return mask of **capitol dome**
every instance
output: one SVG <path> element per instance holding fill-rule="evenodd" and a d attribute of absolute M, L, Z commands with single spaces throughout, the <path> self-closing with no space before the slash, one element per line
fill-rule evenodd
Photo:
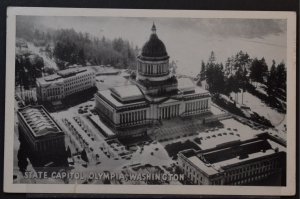
<path fill-rule="evenodd" d="M 150 38 L 144 45 L 142 49 L 142 51 L 141 55 L 145 57 L 164 57 L 168 56 L 167 51 L 166 53 L 166 48 L 164 44 L 158 37 L 156 34 L 151 34 Z"/>
<path fill-rule="evenodd" d="M 151 34 L 149 39 L 144 45 L 141 52 L 140 56 L 146 58 L 162 58 L 164 59 L 169 58 L 166 48 L 164 44 L 158 37 L 156 33 L 156 29 L 155 24 L 153 24 L 152 29 L 152 34 Z"/>
<path fill-rule="evenodd" d="M 140 80 L 148 80 L 152 82 L 163 81 L 164 81 L 170 78 L 169 63 L 169 57 L 167 53 L 166 48 L 164 44 L 158 37 L 156 33 L 156 28 L 154 23 L 151 29 L 152 32 L 150 38 L 144 45 L 142 49 L 141 53 L 137 58 L 137 79 Z"/>

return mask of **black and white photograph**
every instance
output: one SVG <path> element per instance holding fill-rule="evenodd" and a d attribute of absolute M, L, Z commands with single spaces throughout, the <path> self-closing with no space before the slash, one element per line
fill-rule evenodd
<path fill-rule="evenodd" d="M 10 120 L 6 120 L 5 145 L 5 189 L 10 192 L 38 191 L 93 193 L 115 191 L 121 193 L 127 185 L 132 193 L 149 190 L 153 192 L 167 193 L 171 190 L 186 194 L 193 193 L 211 193 L 218 188 L 234 195 L 243 192 L 250 195 L 257 193 L 287 195 L 294 193 L 295 173 L 294 155 L 295 151 L 295 78 L 295 14 L 281 12 L 263 12 L 251 13 L 184 11 L 143 11 L 110 10 L 92 9 L 63 10 L 47 9 L 36 12 L 19 8 L 7 18 L 11 33 L 7 39 L 6 115 Z"/>

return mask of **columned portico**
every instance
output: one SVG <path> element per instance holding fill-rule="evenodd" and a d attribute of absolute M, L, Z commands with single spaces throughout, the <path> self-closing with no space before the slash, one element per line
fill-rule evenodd
<path fill-rule="evenodd" d="M 177 117 L 179 114 L 179 110 L 180 110 L 179 108 L 180 104 L 177 104 L 168 106 L 161 107 L 159 108 L 158 113 L 158 119 L 169 119 L 175 117 Z"/>

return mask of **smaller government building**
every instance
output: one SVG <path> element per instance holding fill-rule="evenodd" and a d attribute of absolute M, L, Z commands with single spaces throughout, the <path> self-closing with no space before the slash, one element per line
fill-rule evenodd
<path fill-rule="evenodd" d="M 71 68 L 64 70 L 59 71 L 55 74 L 40 78 L 37 78 L 36 82 L 37 96 L 38 101 L 45 102 L 50 102 L 59 101 L 70 95 L 83 91 L 95 86 L 95 72 L 89 68 L 85 67 L 77 67 L 75 68 Z"/>
<path fill-rule="evenodd" d="M 18 121 L 19 134 L 27 144 L 31 151 L 36 155 L 41 157 L 48 156 L 57 156 L 65 152 L 65 143 L 64 139 L 65 135 L 61 128 L 57 124 L 43 106 L 37 105 L 39 106 L 29 106 L 19 109 L 17 113 Z"/>
<path fill-rule="evenodd" d="M 178 117 L 182 117 L 206 113 L 210 112 L 211 96 L 209 92 L 195 85 L 191 79 L 187 78 L 178 78 L 170 72 L 169 57 L 164 44 L 158 37 L 156 33 L 156 28 L 153 23 L 149 40 L 145 43 L 140 54 L 137 58 L 136 78 L 131 79 L 132 85 L 121 86 L 99 91 L 95 94 L 95 98 L 96 102 L 95 107 L 101 117 L 108 123 L 111 128 L 115 129 L 120 136 L 129 134 L 142 133 L 132 130 L 139 126 L 156 123 L 162 120 Z"/>
<path fill-rule="evenodd" d="M 272 175 L 281 176 L 282 172 L 285 171 L 286 163 L 286 151 L 285 147 L 271 139 L 264 139 L 257 137 L 255 138 L 243 141 L 234 141 L 218 145 L 216 147 L 209 149 L 197 151 L 190 149 L 179 152 L 178 157 L 178 163 L 185 175 L 193 184 L 206 185 L 234 185 L 253 184 L 258 181 L 262 181 Z"/>

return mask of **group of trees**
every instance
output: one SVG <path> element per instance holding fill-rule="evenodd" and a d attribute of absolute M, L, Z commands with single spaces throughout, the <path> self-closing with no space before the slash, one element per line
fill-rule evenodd
<path fill-rule="evenodd" d="M 223 94 L 228 95 L 232 92 L 236 94 L 236 102 L 238 99 L 238 93 L 242 92 L 242 104 L 243 102 L 243 93 L 249 85 L 260 83 L 266 85 L 266 90 L 268 94 L 270 99 L 276 94 L 278 93 L 278 89 L 285 90 L 286 88 L 286 70 L 285 65 L 283 62 L 276 66 L 275 60 L 269 70 L 264 58 L 258 59 L 257 58 L 251 59 L 250 56 L 242 51 L 238 52 L 236 55 L 229 58 L 227 60 L 224 67 L 222 63 L 216 63 L 216 58 L 214 52 L 212 51 L 209 58 L 207 63 L 202 61 L 200 75 L 201 79 L 206 79 L 206 82 L 211 93 L 216 94 Z"/>
<path fill-rule="evenodd" d="M 267 83 L 266 81 L 267 91 L 268 95 L 271 97 L 275 96 L 275 94 L 279 94 L 286 91 L 286 71 L 285 64 L 281 62 L 281 63 L 276 66 L 276 64 L 274 60 L 273 61 L 268 77 L 267 75 Z"/>
<path fill-rule="evenodd" d="M 255 82 L 264 83 L 268 75 L 268 67 L 266 63 L 264 58 L 263 58 L 259 60 L 256 58 L 254 58 L 251 64 L 250 71 L 250 79 Z"/>
<path fill-rule="evenodd" d="M 43 58 L 37 55 L 25 54 L 17 54 L 15 58 L 15 67 L 16 65 L 15 77 L 16 85 L 19 85 L 24 86 L 25 89 L 27 89 L 31 86 L 35 85 L 36 79 L 37 78 L 41 77 L 43 72 L 44 64 Z"/>
<path fill-rule="evenodd" d="M 127 68 L 135 63 L 136 55 L 136 49 L 128 41 L 121 38 L 117 38 L 112 40 L 108 39 L 103 36 L 102 38 L 94 37 L 87 33 L 77 32 L 73 29 L 47 30 L 46 33 L 37 29 L 33 31 L 27 31 L 25 40 L 32 42 L 37 46 L 41 46 L 45 48 L 46 54 L 52 59 L 52 55 L 59 68 L 63 69 L 69 65 L 77 64 L 85 66 L 86 65 L 110 65 L 114 66 L 118 68 Z"/>
<path fill-rule="evenodd" d="M 207 63 L 202 62 L 201 67 L 201 71 L 202 77 L 205 77 L 209 89 L 211 93 L 216 94 L 222 93 L 228 95 L 232 92 L 236 93 L 236 99 L 238 98 L 238 94 L 240 91 L 244 92 L 248 81 L 248 71 L 250 59 L 247 53 L 244 53 L 241 51 L 234 56 L 228 58 L 224 67 L 222 63 L 216 63 L 215 53 L 212 51 Z"/>

